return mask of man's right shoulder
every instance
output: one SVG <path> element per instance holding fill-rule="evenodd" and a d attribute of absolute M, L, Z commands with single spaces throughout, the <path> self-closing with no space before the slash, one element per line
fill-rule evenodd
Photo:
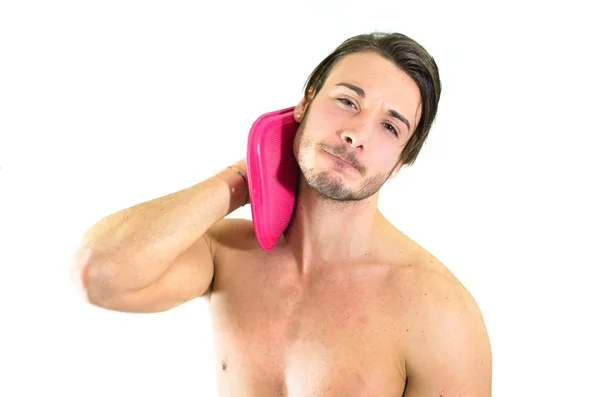
<path fill-rule="evenodd" d="M 257 244 L 254 232 L 253 222 L 247 219 L 235 218 L 223 218 L 212 225 L 203 236 L 209 248 L 215 270 L 218 269 L 221 274 L 221 285 L 223 282 L 223 274 L 227 274 L 227 264 L 237 261 L 239 252 L 248 250 L 254 248 Z M 214 275 L 207 294 L 210 300 L 214 286 Z"/>
<path fill-rule="evenodd" d="M 205 235 L 208 238 L 211 245 L 211 249 L 233 249 L 246 247 L 256 241 L 253 222 L 247 219 L 239 218 L 223 218 L 212 225 L 207 231 Z"/>

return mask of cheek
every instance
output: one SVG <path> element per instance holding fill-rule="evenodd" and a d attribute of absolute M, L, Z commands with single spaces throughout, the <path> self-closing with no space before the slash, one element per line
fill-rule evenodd
<path fill-rule="evenodd" d="M 335 130 L 339 129 L 344 121 L 348 116 L 348 112 L 344 111 L 340 106 L 336 105 L 334 101 L 324 101 L 317 104 L 313 107 L 311 107 L 309 114 L 309 121 L 312 127 L 323 132 Z"/>
<path fill-rule="evenodd" d="M 342 108 L 341 106 L 337 104 L 333 101 L 328 101 L 323 108 L 325 114 L 326 114 L 328 119 L 332 122 L 340 122 L 348 119 L 351 114 L 351 112 Z"/>

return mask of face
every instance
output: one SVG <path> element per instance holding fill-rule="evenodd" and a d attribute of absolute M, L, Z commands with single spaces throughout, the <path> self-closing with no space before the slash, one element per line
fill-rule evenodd
<path fill-rule="evenodd" d="M 316 96 L 303 99 L 295 109 L 296 120 L 301 122 L 294 141 L 294 153 L 307 184 L 324 198 L 337 201 L 357 201 L 370 197 L 378 191 L 387 179 L 393 178 L 399 171 L 402 165 L 399 161 L 401 152 L 412 135 L 420 117 L 420 93 L 417 85 L 410 77 L 391 62 L 373 52 L 362 52 L 344 57 L 334 68 Z"/>

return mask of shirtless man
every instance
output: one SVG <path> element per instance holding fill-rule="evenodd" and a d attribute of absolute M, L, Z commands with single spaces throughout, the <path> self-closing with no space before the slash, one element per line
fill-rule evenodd
<path fill-rule="evenodd" d="M 423 48 L 403 34 L 364 35 L 347 40 L 314 70 L 294 114 L 300 123 L 293 149 L 301 171 L 297 203 L 289 228 L 273 250 L 265 252 L 259 247 L 250 220 L 224 218 L 246 202 L 245 181 L 228 167 L 207 180 L 183 190 L 129 208 L 103 218 L 86 233 L 75 256 L 74 273 L 89 303 L 111 310 L 127 312 L 162 312 L 199 296 L 209 301 L 215 337 L 219 395 L 230 397 L 320 396 L 435 397 L 491 397 L 491 348 L 482 315 L 473 297 L 441 262 L 391 224 L 378 209 L 379 188 L 398 173 L 402 165 L 413 163 L 435 117 L 441 89 L 436 64 Z M 245 175 L 245 158 L 234 165 Z"/>

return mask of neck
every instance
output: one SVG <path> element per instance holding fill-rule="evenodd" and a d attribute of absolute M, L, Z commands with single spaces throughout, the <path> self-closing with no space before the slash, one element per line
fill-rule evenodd
<path fill-rule="evenodd" d="M 301 176 L 295 210 L 288 228 L 284 234 L 286 243 L 290 248 L 297 260 L 302 274 L 309 273 L 316 264 L 337 264 L 345 262 L 351 262 L 368 257 L 376 243 L 376 231 L 385 219 L 377 207 L 378 192 L 368 198 L 361 201 L 352 201 L 340 202 L 325 198 L 316 191 L 308 186 L 305 179 Z"/>

